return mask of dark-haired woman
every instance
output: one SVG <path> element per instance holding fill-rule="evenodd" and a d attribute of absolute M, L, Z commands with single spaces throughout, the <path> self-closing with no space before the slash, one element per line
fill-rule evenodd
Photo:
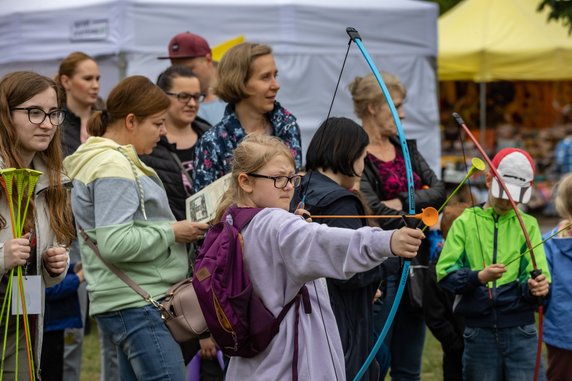
<path fill-rule="evenodd" d="M 88 131 L 91 137 L 72 155 L 65 159 L 64 164 L 73 181 L 72 206 L 75 220 L 97 244 L 102 257 L 116 266 L 143 288 L 156 300 L 161 300 L 170 286 L 188 276 L 188 257 L 185 244 L 203 238 L 204 231 L 188 221 L 176 221 L 170 209 L 165 191 L 155 171 L 141 162 L 138 155 L 150 153 L 166 132 L 165 119 L 171 101 L 162 90 L 141 75 L 123 79 L 109 94 L 105 111 L 96 111 L 89 120 Z M 95 318 L 100 329 L 110 338 L 117 348 L 121 381 L 162 380 L 185 380 L 185 370 L 181 350 L 166 327 L 157 308 L 145 301 L 110 270 L 87 244 L 83 238 L 79 237 L 84 274 L 88 285 L 91 313 Z"/>
<path fill-rule="evenodd" d="M 185 220 L 185 200 L 192 194 L 191 181 L 193 173 L 194 148 L 197 141 L 211 126 L 203 119 L 197 117 L 200 104 L 204 99 L 205 94 L 201 93 L 199 80 L 188 66 L 177 65 L 170 67 L 160 74 L 157 80 L 157 86 L 163 90 L 169 97 L 170 103 L 165 119 L 166 135 L 163 135 L 151 154 L 141 156 L 141 160 L 155 170 L 165 186 L 171 209 L 177 220 Z"/>
<path fill-rule="evenodd" d="M 369 140 L 367 134 L 358 124 L 347 118 L 328 118 L 318 129 L 309 145 L 306 157 L 306 174 L 292 204 L 294 209 L 304 196 L 305 208 L 313 215 L 366 215 L 364 205 L 356 189 L 364 169 L 364 160 Z M 372 347 L 373 317 L 372 305 L 382 274 L 380 265 L 368 271 L 356 274 L 348 280 L 327 279 L 328 292 L 343 346 L 347 380 L 353 379 L 366 359 Z M 326 224 L 331 227 L 357 229 L 368 225 L 368 221 L 362 217 L 339 219 L 335 218 L 321 219 L 314 219 L 315 222 Z M 377 380 L 379 368 L 375 361 L 364 376 L 363 380 Z"/>
<path fill-rule="evenodd" d="M 196 145 L 193 184 L 193 191 L 196 192 L 230 172 L 234 150 L 243 138 L 250 134 L 264 134 L 278 137 L 287 145 L 295 159 L 297 171 L 301 168 L 301 143 L 300 130 L 295 117 L 275 100 L 280 88 L 277 78 L 278 72 L 270 46 L 256 43 L 242 43 L 230 49 L 223 57 L 218 66 L 218 81 L 214 92 L 228 104 L 223 119 L 200 138 Z"/>

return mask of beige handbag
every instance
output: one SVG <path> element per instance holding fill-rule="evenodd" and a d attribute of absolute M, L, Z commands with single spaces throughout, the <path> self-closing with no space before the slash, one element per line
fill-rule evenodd
<path fill-rule="evenodd" d="M 181 343 L 193 339 L 206 332 L 208 328 L 199 304 L 197 296 L 192 284 L 192 278 L 188 278 L 174 285 L 168 290 L 165 298 L 161 304 L 161 310 L 162 316 L 169 330 L 177 342 Z"/>

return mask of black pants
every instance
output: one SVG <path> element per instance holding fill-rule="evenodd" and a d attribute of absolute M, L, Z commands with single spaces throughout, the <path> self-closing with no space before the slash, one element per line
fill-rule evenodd
<path fill-rule="evenodd" d="M 462 370 L 462 363 L 463 349 L 452 349 L 443 353 L 443 377 L 444 381 L 463 381 Z"/>
<path fill-rule="evenodd" d="M 63 381 L 63 366 L 64 344 L 64 331 L 62 330 L 54 331 L 44 332 L 42 348 L 41 363 L 41 373 L 43 381 Z"/>
<path fill-rule="evenodd" d="M 202 359 L 201 364 L 200 377 L 201 381 L 222 381 L 224 377 L 224 374 L 217 359 Z"/>

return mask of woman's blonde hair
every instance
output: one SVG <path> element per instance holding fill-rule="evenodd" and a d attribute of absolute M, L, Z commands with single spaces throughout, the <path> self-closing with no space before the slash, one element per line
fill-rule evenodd
<path fill-rule="evenodd" d="M 266 135 L 255 134 L 246 136 L 234 151 L 231 174 L 231 179 L 229 187 L 225 193 L 220 204 L 219 204 L 215 218 L 215 222 L 219 222 L 227 209 L 233 204 L 244 200 L 244 194 L 238 183 L 238 176 L 242 173 L 252 173 L 257 171 L 263 167 L 272 159 L 277 156 L 281 155 L 287 158 L 290 162 L 293 168 L 295 168 L 295 162 L 292 153 L 286 145 L 278 138 Z"/>
<path fill-rule="evenodd" d="M 555 200 L 555 208 L 558 214 L 563 218 L 568 219 L 572 219 L 572 173 L 565 175 L 558 183 L 556 191 L 557 193 Z"/>
<path fill-rule="evenodd" d="M 137 119 L 141 121 L 148 117 L 164 111 L 168 109 L 171 103 L 166 93 L 144 76 L 132 76 L 124 79 L 115 86 L 109 95 L 106 104 L 106 110 L 94 112 L 89 119 L 87 127 L 88 133 L 93 136 L 104 136 L 108 126 L 117 120 L 124 119 L 130 114 L 134 114 Z"/>
<path fill-rule="evenodd" d="M 0 80 L 0 155 L 5 167 L 24 168 L 25 164 L 21 155 L 22 144 L 17 133 L 17 129 L 12 116 L 12 109 L 20 105 L 35 96 L 49 89 L 53 89 L 57 97 L 58 109 L 63 105 L 62 91 L 54 80 L 34 72 L 23 71 L 9 73 Z M 75 233 L 69 200 L 69 192 L 62 183 L 63 165 L 62 167 L 63 156 L 61 146 L 61 129 L 54 126 L 55 132 L 53 137 L 45 151 L 37 152 L 35 156 L 44 162 L 47 168 L 45 175 L 49 178 L 49 186 L 46 192 L 46 203 L 51 227 L 54 232 L 59 243 L 69 245 L 75 237 Z M 4 228 L 6 224 L 4 216 L 0 216 L 0 228 Z M 31 203 L 30 211 L 35 207 Z M 34 212 L 28 214 L 30 217 Z"/>
<path fill-rule="evenodd" d="M 387 103 L 377 80 L 373 74 L 369 74 L 364 77 L 357 76 L 350 84 L 348 87 L 351 94 L 354 108 L 354 112 L 361 120 L 367 115 L 368 105 L 373 104 L 382 106 Z M 390 94 L 401 94 L 405 99 L 407 91 L 405 87 L 397 76 L 387 72 L 381 72 L 382 78 Z"/>
<path fill-rule="evenodd" d="M 246 90 L 246 82 L 252 77 L 252 63 L 258 58 L 265 55 L 272 54 L 272 50 L 270 46 L 264 44 L 254 43 L 243 43 L 233 47 L 226 52 L 218 65 L 218 81 L 214 90 L 215 94 L 227 103 L 231 104 L 235 104 L 249 96 Z"/>

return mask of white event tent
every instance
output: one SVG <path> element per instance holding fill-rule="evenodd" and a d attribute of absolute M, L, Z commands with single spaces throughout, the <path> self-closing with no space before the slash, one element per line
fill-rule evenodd
<path fill-rule="evenodd" d="M 410 0 L 184 0 L 0 0 L 0 75 L 15 70 L 33 70 L 49 76 L 55 75 L 60 60 L 73 51 L 83 51 L 97 58 L 102 74 L 102 96 L 106 96 L 117 81 L 127 75 L 142 74 L 154 80 L 170 62 L 155 57 L 166 55 L 168 41 L 173 35 L 187 30 L 205 37 L 212 47 L 240 35 L 251 41 L 263 42 L 272 45 L 280 74 L 281 89 L 278 95 L 279 101 L 297 117 L 303 133 L 303 144 L 306 148 L 313 133 L 327 114 L 349 39 L 345 31 L 348 26 L 355 27 L 360 33 L 364 44 L 380 69 L 394 73 L 402 79 L 408 89 L 404 127 L 408 138 L 415 138 L 424 156 L 439 176 L 440 140 L 436 91 L 437 22 L 438 10 L 434 3 Z M 354 118 L 348 85 L 356 75 L 365 75 L 371 72 L 353 43 L 331 115 Z"/>

